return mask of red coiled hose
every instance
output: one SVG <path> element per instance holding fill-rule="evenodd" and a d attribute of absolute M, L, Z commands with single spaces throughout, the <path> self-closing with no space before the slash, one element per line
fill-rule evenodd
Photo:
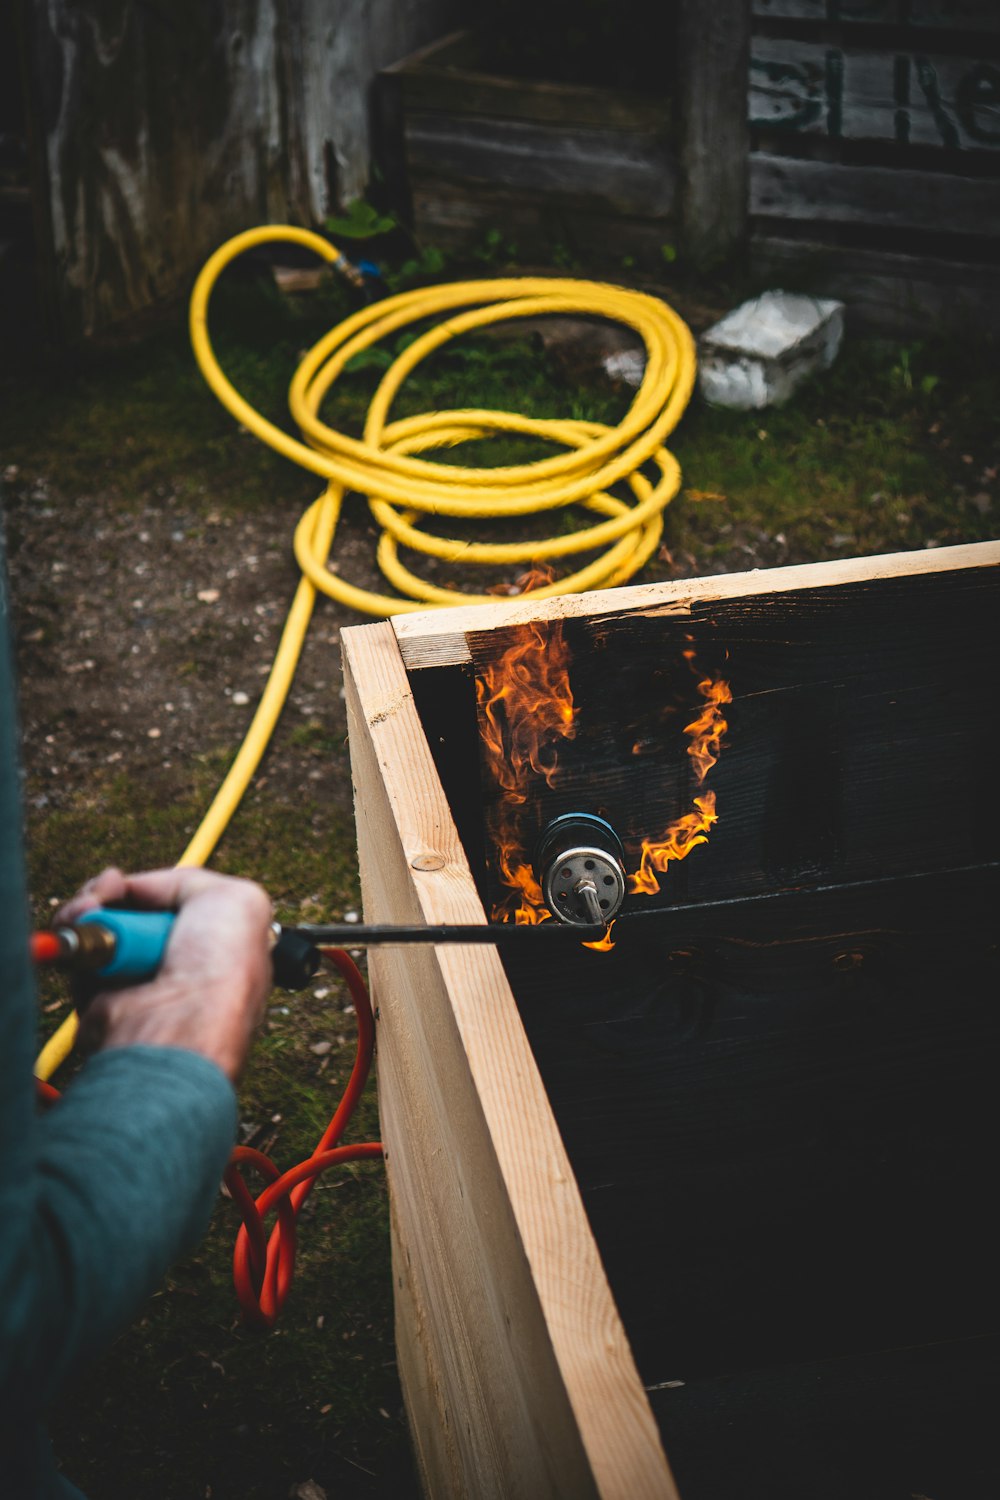
<path fill-rule="evenodd" d="M 298 1213 L 318 1176 L 331 1167 L 352 1160 L 382 1158 L 384 1149 L 379 1141 L 338 1146 L 369 1076 L 374 1047 L 374 1019 L 365 980 L 348 954 L 339 949 L 321 948 L 324 961 L 339 971 L 347 983 L 355 1008 L 358 1032 L 355 1060 L 344 1094 L 313 1155 L 282 1173 L 266 1154 L 247 1146 L 235 1146 L 223 1178 L 243 1220 L 234 1247 L 233 1270 L 235 1289 L 247 1325 L 265 1330 L 273 1327 L 290 1289 L 294 1271 Z M 255 1199 L 239 1171 L 240 1164 L 255 1167 L 268 1181 L 268 1187 Z M 36 1078 L 39 1101 L 47 1104 L 59 1099 L 59 1090 Z M 266 1231 L 265 1219 L 273 1210 L 278 1219 L 269 1237 Z M 40 954 L 35 961 L 46 961 Z"/>
<path fill-rule="evenodd" d="M 312 1156 L 281 1174 L 266 1155 L 248 1146 L 235 1147 L 224 1180 L 243 1218 L 234 1249 L 233 1269 L 235 1289 L 246 1324 L 266 1330 L 274 1325 L 291 1285 L 295 1263 L 297 1215 L 318 1176 L 332 1166 L 352 1160 L 383 1157 L 381 1142 L 337 1146 L 367 1081 L 374 1048 L 374 1020 L 366 984 L 352 959 L 340 949 L 321 949 L 325 961 L 340 971 L 354 1000 L 358 1031 L 357 1050 L 352 1071 L 339 1105 Z M 271 1182 L 255 1200 L 240 1174 L 239 1164 L 253 1165 Z M 273 1209 L 278 1220 L 268 1238 L 264 1220 Z"/>

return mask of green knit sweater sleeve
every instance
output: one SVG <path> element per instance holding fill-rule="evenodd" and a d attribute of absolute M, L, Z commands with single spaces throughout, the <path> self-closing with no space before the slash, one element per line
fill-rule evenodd
<path fill-rule="evenodd" d="M 16 1494 L 46 1494 L 46 1478 L 39 1473 L 37 1422 L 67 1376 L 83 1362 L 107 1346 L 178 1255 L 190 1248 L 204 1231 L 235 1133 L 236 1098 L 230 1082 L 212 1062 L 186 1050 L 157 1047 L 112 1048 L 91 1058 L 50 1111 L 38 1113 L 31 1070 L 36 1050 L 34 984 L 28 949 L 29 925 L 23 854 L 15 702 L 10 661 L 3 539 L 0 533 L 0 1289 L 0 1426 L 3 1430 L 5 1479 L 18 1475 Z"/>

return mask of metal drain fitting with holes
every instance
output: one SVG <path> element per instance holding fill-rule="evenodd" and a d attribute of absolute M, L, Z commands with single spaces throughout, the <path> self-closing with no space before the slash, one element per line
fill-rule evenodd
<path fill-rule="evenodd" d="M 558 921 L 575 924 L 608 923 L 617 913 L 625 897 L 624 849 L 616 832 L 603 818 L 591 813 L 567 813 L 556 818 L 546 826 L 540 839 L 535 863 L 546 905 Z"/>

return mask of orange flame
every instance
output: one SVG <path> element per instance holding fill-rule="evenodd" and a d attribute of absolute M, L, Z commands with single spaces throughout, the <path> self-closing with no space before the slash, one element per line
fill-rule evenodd
<path fill-rule="evenodd" d="M 553 582 L 556 576 L 555 570 L 543 563 L 536 562 L 531 565 L 528 570 L 522 573 L 512 582 L 501 582 L 487 588 L 486 592 L 492 595 L 503 596 L 521 596 L 537 590 Z"/>
<path fill-rule="evenodd" d="M 559 621 L 547 629 L 534 622 L 515 628 L 513 645 L 475 681 L 481 734 L 488 763 L 501 794 L 495 810 L 494 836 L 500 880 L 515 893 L 495 908 L 493 919 L 508 920 L 517 895 L 521 900 L 513 915 L 518 924 L 536 923 L 551 916 L 544 906 L 541 889 L 526 857 L 517 809 L 527 802 L 532 781 L 540 776 L 551 787 L 557 772 L 556 743 L 575 736 L 576 714 L 568 672 L 570 656 Z"/>
<path fill-rule="evenodd" d="M 683 859 L 696 847 L 707 842 L 708 831 L 718 819 L 715 792 L 708 791 L 693 800 L 695 811 L 683 815 L 669 824 L 659 840 L 642 839 L 640 866 L 629 878 L 629 894 L 653 895 L 661 889 L 655 873 L 663 873 L 670 861 Z M 720 706 L 732 702 L 730 685 L 721 679 L 703 678 L 698 684 L 698 690 L 706 702 L 698 716 L 683 731 L 692 738 L 687 751 L 694 769 L 696 783 L 700 786 L 721 753 L 721 742 L 729 726 Z M 686 650 L 683 655 L 693 665 L 694 653 Z"/>
<path fill-rule="evenodd" d="M 582 946 L 597 952 L 608 952 L 612 950 L 615 945 L 612 935 L 612 930 L 617 919 L 613 918 L 609 924 L 603 938 L 596 941 L 583 943 Z"/>
<path fill-rule="evenodd" d="M 703 782 L 709 770 L 717 761 L 721 752 L 721 740 L 728 727 L 719 705 L 732 703 L 732 695 L 729 685 L 720 679 L 715 681 L 706 678 L 699 682 L 698 690 L 706 700 L 705 706 L 695 720 L 684 728 L 684 733 L 693 737 L 687 752 L 695 767 L 696 780 L 699 785 Z"/>
<path fill-rule="evenodd" d="M 652 895 L 661 890 L 655 872 L 663 873 L 670 861 L 684 859 L 694 847 L 707 842 L 708 831 L 717 820 L 715 792 L 706 791 L 703 796 L 694 798 L 695 811 L 681 816 L 669 825 L 659 841 L 643 839 L 640 865 L 637 871 L 629 877 L 629 894 Z"/>

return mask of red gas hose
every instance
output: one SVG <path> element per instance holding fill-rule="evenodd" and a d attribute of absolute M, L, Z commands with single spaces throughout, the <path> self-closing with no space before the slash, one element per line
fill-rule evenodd
<path fill-rule="evenodd" d="M 312 1155 L 282 1173 L 266 1154 L 247 1146 L 235 1146 L 223 1178 L 243 1221 L 236 1238 L 233 1261 L 234 1285 L 245 1323 L 265 1331 L 274 1325 L 291 1287 L 295 1260 L 298 1213 L 318 1177 L 329 1168 L 353 1160 L 382 1158 L 384 1149 L 379 1141 L 338 1146 L 367 1081 L 374 1049 L 374 1020 L 366 983 L 350 956 L 340 949 L 322 948 L 323 961 L 338 970 L 346 982 L 354 1004 L 357 1021 L 357 1049 L 351 1074 L 337 1109 Z M 269 1184 L 255 1199 L 239 1171 L 240 1164 L 256 1168 Z M 38 963 L 52 961 L 40 940 L 52 936 L 42 932 L 32 938 L 32 955 Z M 53 1086 L 36 1078 L 37 1097 L 46 1104 L 61 1097 Z M 269 1237 L 266 1232 L 265 1219 L 273 1211 L 278 1219 Z"/>
<path fill-rule="evenodd" d="M 235 1287 L 245 1322 L 257 1328 L 272 1328 L 287 1296 L 294 1270 L 297 1215 L 318 1176 L 330 1167 L 348 1161 L 383 1156 L 383 1148 L 379 1142 L 337 1146 L 367 1081 L 374 1049 L 374 1020 L 365 982 L 352 959 L 340 949 L 320 949 L 325 961 L 340 970 L 354 1001 L 358 1029 L 357 1050 L 352 1071 L 340 1103 L 311 1157 L 280 1174 L 270 1159 L 252 1148 L 236 1146 L 225 1174 L 225 1182 L 244 1219 L 234 1246 L 233 1270 Z M 254 1200 L 239 1171 L 240 1162 L 255 1167 L 272 1180 L 263 1192 Z M 269 1238 L 265 1238 L 264 1219 L 273 1209 L 278 1218 Z"/>

